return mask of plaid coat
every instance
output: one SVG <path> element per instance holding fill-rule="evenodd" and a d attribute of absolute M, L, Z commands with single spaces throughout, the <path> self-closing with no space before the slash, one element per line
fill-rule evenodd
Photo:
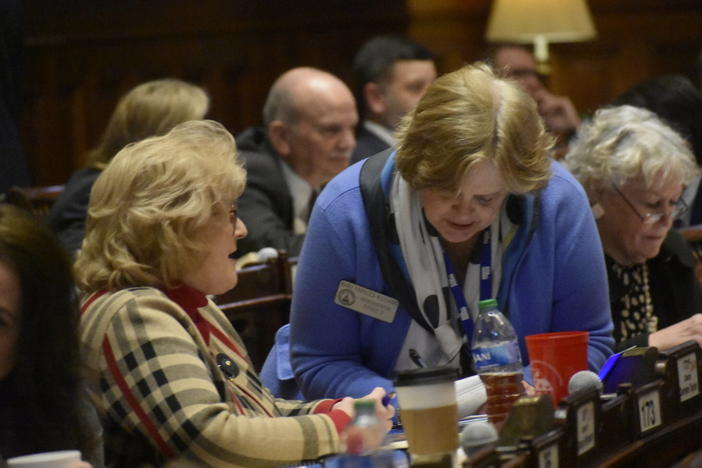
<path fill-rule="evenodd" d="M 201 293 L 186 287 L 166 291 L 145 287 L 112 292 L 100 291 L 82 299 L 80 334 L 92 397 L 103 420 L 106 456 L 106 463 L 118 466 L 159 465 L 168 459 L 181 458 L 207 466 L 277 466 L 305 459 L 313 459 L 339 450 L 339 432 L 348 421 L 348 416 L 339 410 L 329 411 L 336 400 L 321 400 L 307 403 L 274 399 L 254 370 L 240 337 L 220 310 Z"/>

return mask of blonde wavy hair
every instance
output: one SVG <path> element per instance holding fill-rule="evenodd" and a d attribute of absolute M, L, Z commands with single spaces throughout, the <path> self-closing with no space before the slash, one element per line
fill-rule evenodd
<path fill-rule="evenodd" d="M 233 137 L 221 124 L 213 121 L 189 121 L 177 126 L 164 136 L 154 137 L 129 145 L 119 152 L 98 178 L 91 192 L 85 239 L 74 266 L 78 286 L 87 293 L 102 289 L 115 290 L 136 286 L 176 286 L 186 271 L 200 266 L 207 248 L 203 238 L 213 216 L 225 215 L 244 189 L 246 174 L 238 158 Z"/>
<path fill-rule="evenodd" d="M 652 186 L 654 182 L 665 181 L 673 181 L 686 185 L 698 175 L 699 170 L 689 146 L 681 136 L 662 121 L 653 113 L 644 109 L 626 105 L 598 110 L 591 120 L 581 125 L 575 141 L 562 162 L 585 188 L 589 195 L 602 190 L 611 190 L 612 185 L 621 186 L 632 178 L 642 177 L 646 186 Z"/>
<path fill-rule="evenodd" d="M 545 131 L 534 101 L 511 80 L 500 78 L 484 63 L 476 63 L 439 77 L 428 89 L 414 110 L 404 117 L 397 132 L 398 146 L 396 166 L 403 177 L 415 191 L 427 188 L 456 191 L 463 176 L 478 162 L 487 159 L 494 161 L 505 180 L 509 191 L 513 193 L 525 193 L 545 186 L 550 176 L 550 163 L 548 152 L 553 143 L 552 139 Z"/>
<path fill-rule="evenodd" d="M 209 108 L 209 98 L 206 92 L 200 87 L 178 79 L 167 78 L 146 82 L 135 87 L 121 97 L 97 145 L 88 155 L 89 166 L 102 170 L 119 151 L 129 143 L 136 142 L 148 137 L 163 135 L 176 125 L 185 121 L 202 119 Z"/>

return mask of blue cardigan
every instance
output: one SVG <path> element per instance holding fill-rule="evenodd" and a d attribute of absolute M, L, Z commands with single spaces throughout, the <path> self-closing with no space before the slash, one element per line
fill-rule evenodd
<path fill-rule="evenodd" d="M 290 354 L 295 375 L 305 398 L 364 396 L 377 385 L 392 391 L 391 375 L 412 319 L 402 305 L 398 309 L 392 323 L 387 323 L 335 304 L 334 299 L 340 281 L 345 280 L 383 294 L 390 294 L 382 273 L 371 234 L 359 184 L 360 167 L 367 161 L 360 161 L 340 174 L 327 185 L 317 200 L 297 270 L 291 314 Z M 583 189 L 567 171 L 554 161 L 550 183 L 535 197 L 527 197 L 523 204 L 525 218 L 503 259 L 503 280 L 500 286 L 499 303 L 506 311 L 520 339 L 520 347 L 526 366 L 528 359 L 524 339 L 526 335 L 554 331 L 586 330 L 590 332 L 588 360 L 591 370 L 598 370 L 610 354 L 613 344 L 608 292 L 603 253 L 595 224 Z M 380 179 L 388 180 L 395 160 L 391 155 Z"/>

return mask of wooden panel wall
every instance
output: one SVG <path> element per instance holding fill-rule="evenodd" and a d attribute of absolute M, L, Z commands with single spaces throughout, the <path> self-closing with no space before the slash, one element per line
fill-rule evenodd
<path fill-rule="evenodd" d="M 693 73 L 694 63 L 702 48 L 702 2 L 698 0 L 588 0 L 598 34 L 596 40 L 584 43 L 556 44 L 550 47 L 552 71 L 548 82 L 553 92 L 570 96 L 580 113 L 588 113 L 609 102 L 625 90 L 644 79 L 665 73 L 683 73 L 698 82 Z M 484 37 L 491 0 L 409 0 L 411 15 L 410 34 L 428 45 L 440 56 L 444 70 L 455 69 L 463 64 L 484 58 L 487 47 Z"/>
<path fill-rule="evenodd" d="M 25 33 L 24 100 L 22 130 L 25 148 L 37 185 L 63 183 L 74 170 L 84 164 L 85 151 L 95 144 L 119 96 L 135 85 L 146 80 L 170 76 L 185 79 L 205 87 L 211 95 L 212 105 L 209 117 L 220 121 L 235 133 L 259 123 L 262 105 L 271 82 L 283 71 L 298 65 L 309 65 L 324 68 L 349 81 L 351 58 L 362 42 L 373 35 L 389 31 L 403 32 L 408 24 L 404 0 L 354 0 L 350 2 L 339 0 L 198 0 L 79 0 L 68 2 L 49 0 L 25 0 Z"/>
<path fill-rule="evenodd" d="M 363 41 L 379 32 L 406 31 L 438 53 L 440 71 L 448 71 L 481 58 L 486 47 L 483 37 L 491 0 L 198 0 L 78 0 L 67 2 L 48 0 L 25 0 L 25 35 L 24 100 L 22 133 L 26 151 L 37 186 L 64 182 L 73 171 L 84 164 L 84 152 L 95 143 L 118 97 L 132 86 L 149 79 L 173 75 L 207 87 L 213 101 L 210 117 L 219 120 L 236 133 L 259 122 L 262 104 L 270 84 L 282 71 L 297 65 L 314 65 L 331 71 L 349 81 L 351 57 Z M 702 46 L 702 0 L 589 0 L 599 37 L 593 42 L 553 45 L 550 85 L 554 92 L 569 95 L 582 113 L 591 112 L 643 78 L 670 71 L 691 74 L 693 63 Z"/>

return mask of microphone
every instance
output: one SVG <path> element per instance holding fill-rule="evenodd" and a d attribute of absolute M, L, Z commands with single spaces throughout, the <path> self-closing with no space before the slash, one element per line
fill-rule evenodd
<path fill-rule="evenodd" d="M 265 262 L 271 259 L 274 259 L 278 257 L 278 252 L 275 248 L 271 247 L 264 247 L 257 252 L 259 262 Z"/>
<path fill-rule="evenodd" d="M 588 370 L 583 370 L 577 372 L 571 376 L 568 385 L 568 390 L 569 394 L 573 394 L 579 391 L 585 391 L 596 390 L 601 394 L 604 387 L 602 382 L 597 374 Z"/>
<path fill-rule="evenodd" d="M 596 373 L 588 370 L 584 370 L 575 373 L 571 377 L 568 384 L 568 394 L 572 395 L 579 392 L 582 393 L 596 390 L 602 400 L 609 400 L 617 396 L 615 392 L 608 393 L 604 393 L 604 383 Z"/>
<path fill-rule="evenodd" d="M 236 260 L 236 268 L 237 270 L 241 269 L 250 264 L 264 263 L 269 260 L 274 259 L 278 257 L 278 252 L 275 248 L 271 247 L 265 247 L 256 252 L 250 252 L 244 255 Z"/>
<path fill-rule="evenodd" d="M 475 421 L 466 425 L 462 430 L 460 438 L 461 447 L 467 456 L 471 456 L 478 452 L 481 449 L 491 444 L 495 444 L 498 440 L 498 434 L 493 424 L 486 421 Z"/>

